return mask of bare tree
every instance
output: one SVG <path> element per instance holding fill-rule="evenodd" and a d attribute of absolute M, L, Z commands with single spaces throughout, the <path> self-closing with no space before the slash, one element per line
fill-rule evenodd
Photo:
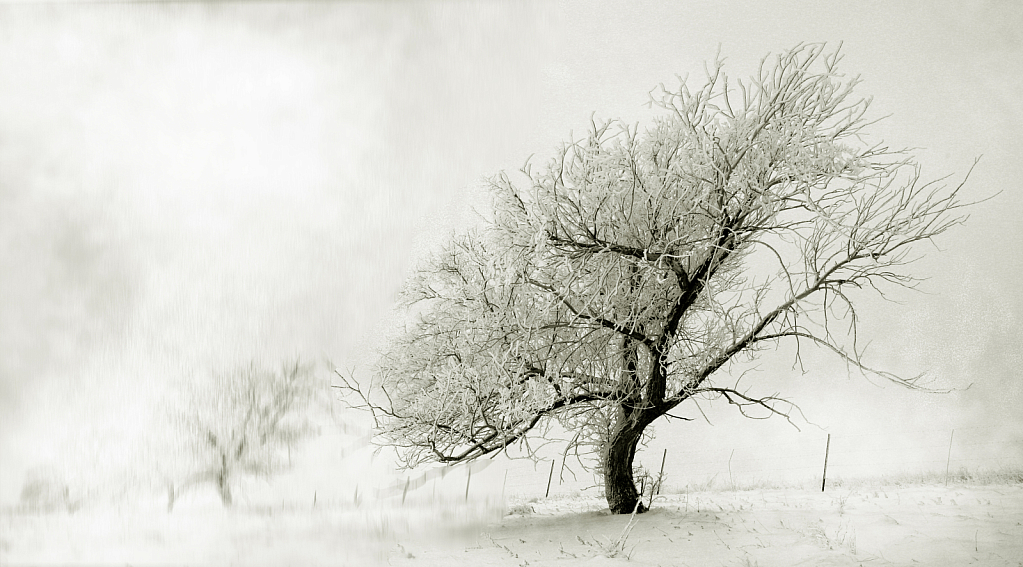
<path fill-rule="evenodd" d="M 428 460 L 457 463 L 499 451 L 555 419 L 574 434 L 566 450 L 596 453 L 610 511 L 620 514 L 644 509 L 633 479 L 633 460 L 646 427 L 687 400 L 719 396 L 753 416 L 790 415 L 795 406 L 780 398 L 753 394 L 728 379 L 728 367 L 784 342 L 822 347 L 857 369 L 915 388 L 919 382 L 865 366 L 857 343 L 855 298 L 893 286 L 913 287 L 917 281 L 907 270 L 913 244 L 933 238 L 961 221 L 958 188 L 921 182 L 919 169 L 905 152 L 862 143 L 869 101 L 851 97 L 858 79 L 838 73 L 839 53 L 818 45 L 803 45 L 762 61 L 757 76 L 731 83 L 718 60 L 698 89 L 683 80 L 677 90 L 653 91 L 651 105 L 664 111 L 645 132 L 621 122 L 594 123 L 585 139 L 570 142 L 539 172 L 525 166 L 523 185 L 502 174 L 490 181 L 494 209 L 484 228 L 457 238 L 421 266 L 404 287 L 403 302 L 413 320 L 386 348 L 373 379 L 387 398 L 362 397 L 375 413 L 385 442 L 399 447 L 409 467 Z M 367 390 L 348 378 L 341 387 L 363 394 Z"/>
<path fill-rule="evenodd" d="M 168 482 L 168 511 L 172 510 L 176 498 L 184 489 L 195 485 L 211 483 L 215 486 L 224 506 L 232 506 L 231 482 L 239 473 L 270 475 L 283 469 L 287 463 L 282 457 L 293 445 L 315 432 L 306 411 L 317 394 L 317 384 L 312 370 L 296 361 L 281 366 L 278 370 L 265 369 L 254 363 L 230 372 L 215 375 L 211 381 L 197 386 L 191 393 L 189 406 L 180 415 L 178 420 L 187 433 L 187 442 L 197 470 L 179 484 Z"/>

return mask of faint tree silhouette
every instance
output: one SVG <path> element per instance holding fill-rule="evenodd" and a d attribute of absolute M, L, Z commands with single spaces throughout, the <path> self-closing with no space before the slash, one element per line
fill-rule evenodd
<path fill-rule="evenodd" d="M 215 485 L 224 507 L 233 505 L 232 480 L 241 473 L 269 476 L 282 470 L 289 464 L 283 457 L 294 444 L 313 434 L 316 430 L 308 416 L 309 403 L 322 392 L 310 368 L 296 361 L 281 366 L 278 370 L 265 369 L 253 363 L 246 367 L 215 375 L 211 381 L 197 385 L 192 389 L 188 407 L 178 415 L 178 423 L 186 433 L 188 446 L 197 470 L 179 484 L 168 481 L 168 510 L 172 510 L 177 496 L 185 489 L 196 485 L 209 483 Z"/>

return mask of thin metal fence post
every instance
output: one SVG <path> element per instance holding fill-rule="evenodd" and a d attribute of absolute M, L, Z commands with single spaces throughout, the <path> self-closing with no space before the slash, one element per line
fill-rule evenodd
<path fill-rule="evenodd" d="M 821 491 L 823 492 L 825 491 L 826 475 L 828 458 L 830 446 L 830 434 L 828 434 L 827 439 L 826 449 L 824 463 L 824 467 L 823 471 L 822 480 Z"/>
<path fill-rule="evenodd" d="M 731 489 L 734 491 L 736 487 L 735 486 L 734 479 L 732 475 L 731 464 L 732 458 L 734 454 L 735 449 L 733 448 L 730 454 L 728 462 L 729 480 L 730 478 Z"/>
<path fill-rule="evenodd" d="M 662 461 L 659 474 L 657 479 L 656 494 L 659 494 L 661 487 L 663 479 L 664 468 L 665 464 L 667 450 L 665 447 L 662 457 Z"/>
<path fill-rule="evenodd" d="M 951 432 L 948 450 L 946 466 L 945 481 L 945 486 L 948 486 L 949 469 L 950 463 L 950 458 L 952 446 L 952 443 L 954 435 L 954 428 Z"/>
<path fill-rule="evenodd" d="M 556 459 L 552 459 L 552 463 L 546 492 L 545 494 L 545 498 L 549 497 L 549 493 L 552 479 L 553 475 L 553 472 L 556 461 Z"/>

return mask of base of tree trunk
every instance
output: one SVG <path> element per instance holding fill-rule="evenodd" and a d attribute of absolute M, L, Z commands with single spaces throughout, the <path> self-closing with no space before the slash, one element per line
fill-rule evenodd
<path fill-rule="evenodd" d="M 169 513 L 173 511 L 174 506 L 176 499 L 176 495 L 175 488 L 173 483 L 168 483 L 167 488 L 168 501 L 167 506 L 167 512 Z"/>
<path fill-rule="evenodd" d="M 222 476 L 218 481 L 218 491 L 224 507 L 230 507 L 233 505 L 233 501 L 229 485 L 226 478 Z"/>
<path fill-rule="evenodd" d="M 641 514 L 649 511 L 649 508 L 637 498 L 635 502 L 631 507 L 620 505 L 615 508 L 609 507 L 609 511 L 613 514 L 619 514 L 630 515 L 634 513 Z"/>
<path fill-rule="evenodd" d="M 231 507 L 233 504 L 233 500 L 229 489 L 223 488 L 220 491 L 220 496 L 222 503 L 224 507 Z"/>
<path fill-rule="evenodd" d="M 641 496 L 638 492 L 634 481 L 633 468 L 635 452 L 641 437 L 642 429 L 637 427 L 621 427 L 613 437 L 605 455 L 603 467 L 605 490 L 605 495 L 610 512 L 614 514 L 629 514 L 646 512 L 649 508 L 641 502 Z"/>

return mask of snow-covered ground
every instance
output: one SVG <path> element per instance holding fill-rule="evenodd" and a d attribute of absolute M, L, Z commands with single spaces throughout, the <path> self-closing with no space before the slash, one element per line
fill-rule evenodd
<path fill-rule="evenodd" d="M 30 514 L 5 511 L 0 524 L 0 565 L 40 564 L 167 565 L 384 565 L 423 566 L 473 565 L 514 566 L 626 564 L 640 566 L 946 565 L 1023 565 L 1023 484 L 972 486 L 954 484 L 947 488 L 941 485 L 839 487 L 824 492 L 796 489 L 696 492 L 658 496 L 651 512 L 634 517 L 609 515 L 602 498 L 583 496 L 544 499 L 468 500 L 389 502 L 266 508 L 247 506 L 225 511 L 209 504 L 182 508 L 169 515 L 155 506 L 148 509 L 81 510 L 72 514 Z"/>

